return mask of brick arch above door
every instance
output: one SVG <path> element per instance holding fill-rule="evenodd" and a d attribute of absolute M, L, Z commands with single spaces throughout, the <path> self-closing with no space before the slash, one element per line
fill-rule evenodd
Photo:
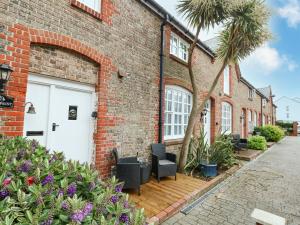
<path fill-rule="evenodd" d="M 109 176 L 111 161 L 107 159 L 110 154 L 110 148 L 114 147 L 108 137 L 109 129 L 112 129 L 120 119 L 116 116 L 109 114 L 107 102 L 109 97 L 108 92 L 108 83 L 112 75 L 117 69 L 112 63 L 111 59 L 103 55 L 96 50 L 73 38 L 68 36 L 47 31 L 30 28 L 20 24 L 16 24 L 9 28 L 9 33 L 3 35 L 0 37 L 6 41 L 6 52 L 0 55 L 0 64 L 8 64 L 12 67 L 14 71 L 6 88 L 6 95 L 13 97 L 15 100 L 15 107 L 11 109 L 0 109 L 0 134 L 11 137 L 23 135 L 24 121 L 24 108 L 26 96 L 27 83 L 29 72 L 31 44 L 38 44 L 42 45 L 55 46 L 73 51 L 86 57 L 99 65 L 100 69 L 98 73 L 98 78 L 96 88 L 96 92 L 100 93 L 98 96 L 98 112 L 99 116 L 97 122 L 97 134 L 94 135 L 96 145 L 95 162 L 96 166 L 100 171 L 103 177 Z"/>

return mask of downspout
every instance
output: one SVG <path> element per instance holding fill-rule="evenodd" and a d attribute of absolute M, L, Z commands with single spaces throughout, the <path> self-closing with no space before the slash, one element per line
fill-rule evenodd
<path fill-rule="evenodd" d="M 262 128 L 263 124 L 263 96 L 261 99 L 261 122 L 260 120 L 261 124 L 260 124 Z"/>
<path fill-rule="evenodd" d="M 159 143 L 162 143 L 163 141 L 163 108 L 164 104 L 163 100 L 164 94 L 164 58 L 165 36 L 164 29 L 169 17 L 170 16 L 166 15 L 163 22 L 162 22 L 160 30 L 161 31 L 161 35 L 160 54 L 160 73 L 159 100 L 159 129 Z"/>

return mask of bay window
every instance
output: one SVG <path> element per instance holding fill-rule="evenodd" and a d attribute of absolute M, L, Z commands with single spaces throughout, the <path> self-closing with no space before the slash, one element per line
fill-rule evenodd
<path fill-rule="evenodd" d="M 232 107 L 229 103 L 225 102 L 223 102 L 222 105 L 222 122 L 221 127 L 222 133 L 224 133 L 228 134 L 232 133 Z"/>
<path fill-rule="evenodd" d="M 165 140 L 176 139 L 183 138 L 187 127 L 190 114 L 192 106 L 192 94 L 188 91 L 180 87 L 176 86 L 167 86 L 165 92 L 165 115 L 164 132 L 164 136 Z"/>

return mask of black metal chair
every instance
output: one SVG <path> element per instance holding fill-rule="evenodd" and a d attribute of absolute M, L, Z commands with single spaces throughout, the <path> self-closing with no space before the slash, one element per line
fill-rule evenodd
<path fill-rule="evenodd" d="M 247 148 L 248 142 L 247 144 L 247 139 L 244 139 L 240 137 L 240 134 L 233 134 L 232 137 L 232 142 L 234 146 L 234 148 L 238 151 L 240 151 Z"/>
<path fill-rule="evenodd" d="M 161 177 L 174 176 L 175 176 L 175 181 L 176 179 L 177 166 L 176 161 L 176 155 L 171 153 L 166 153 L 165 145 L 163 144 L 153 144 L 151 145 L 152 151 L 152 171 L 155 175 L 159 183 Z"/>
<path fill-rule="evenodd" d="M 141 177 L 140 173 L 141 169 L 140 166 L 140 162 L 138 162 L 137 157 L 133 157 L 119 158 L 118 152 L 116 148 L 113 149 L 113 154 L 115 158 L 116 162 L 116 177 L 119 181 L 124 182 L 123 190 L 124 189 L 136 189 L 138 190 L 138 194 L 140 195 L 140 191 Z"/>

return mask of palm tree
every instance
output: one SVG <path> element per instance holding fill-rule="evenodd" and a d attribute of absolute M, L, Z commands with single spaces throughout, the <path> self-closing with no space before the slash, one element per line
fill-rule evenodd
<path fill-rule="evenodd" d="M 188 68 L 193 91 L 193 105 L 189 119 L 180 155 L 179 167 L 182 172 L 186 164 L 188 152 L 188 148 L 195 123 L 199 114 L 204 110 L 205 104 L 210 98 L 226 66 L 231 63 L 235 64 L 249 55 L 271 37 L 268 27 L 267 28 L 270 15 L 264 0 L 179 0 L 178 10 L 186 19 L 191 27 L 196 28 L 196 35 L 189 49 Z M 205 98 L 200 104 L 198 99 L 199 93 L 192 64 L 192 56 L 199 38 L 200 31 L 212 27 L 222 22 L 224 27 L 223 31 L 219 34 L 218 41 L 217 58 L 221 63 L 221 67 L 212 84 Z"/>

